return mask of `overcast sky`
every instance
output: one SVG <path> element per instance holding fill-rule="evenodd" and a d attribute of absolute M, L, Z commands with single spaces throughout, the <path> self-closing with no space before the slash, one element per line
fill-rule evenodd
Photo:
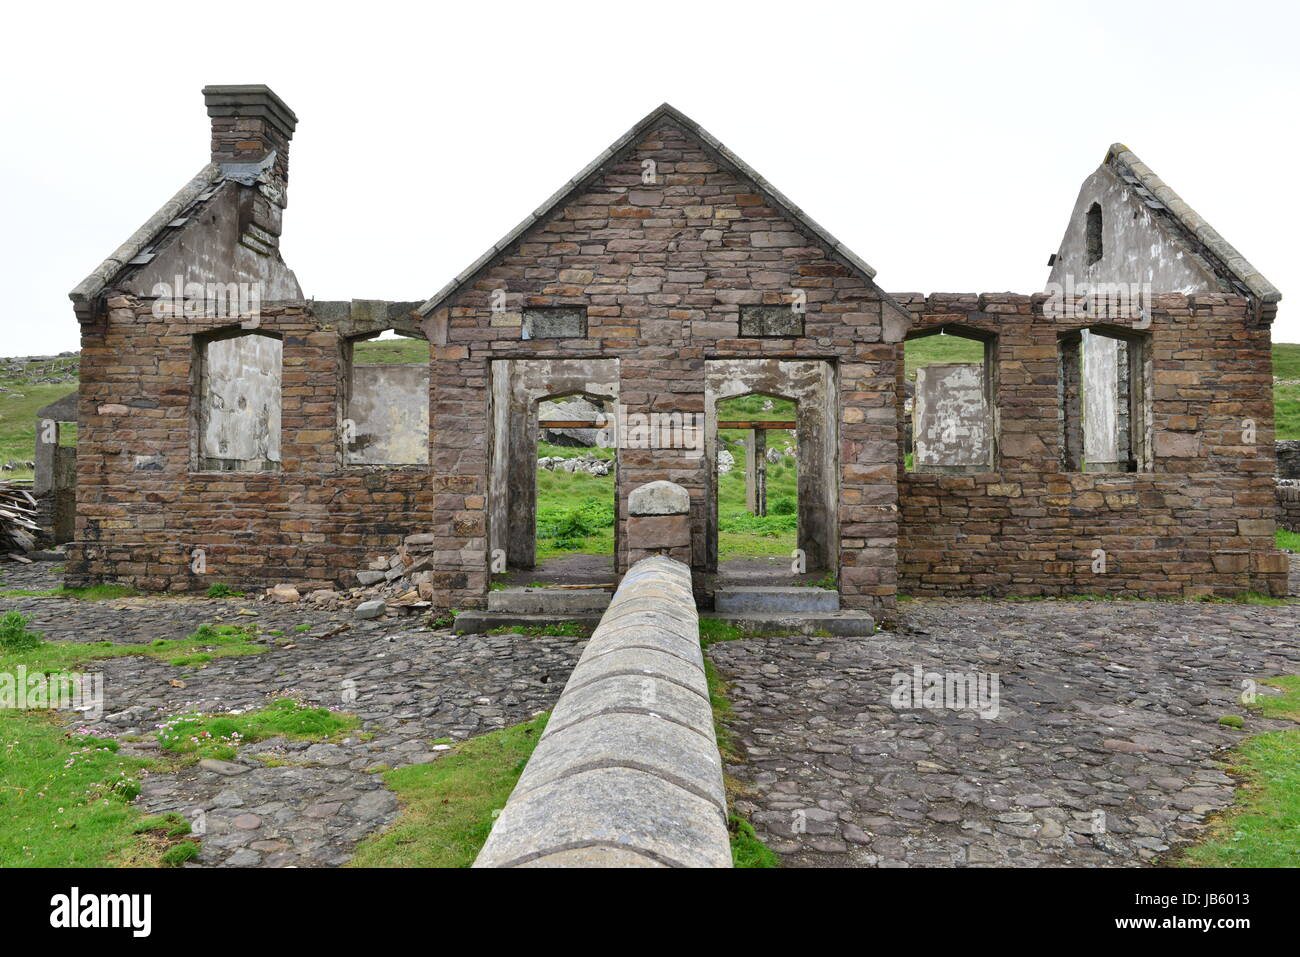
<path fill-rule="evenodd" d="M 667 101 L 698 121 L 870 264 L 891 292 L 1040 291 L 1081 183 L 1116 140 L 1127 144 L 1284 292 L 1274 340 L 1300 342 L 1300 258 L 1297 241 L 1297 5 L 1279 2 L 1073 3 L 672 3 L 276 3 L 253 4 L 26 4 L 7 7 L 0 190 L 4 222 L 0 275 L 5 291 L 0 356 L 78 349 L 78 331 L 67 293 L 208 161 L 208 123 L 199 89 L 208 83 L 267 83 L 297 112 L 282 252 L 310 298 L 423 299 L 435 292 L 659 102 Z"/>

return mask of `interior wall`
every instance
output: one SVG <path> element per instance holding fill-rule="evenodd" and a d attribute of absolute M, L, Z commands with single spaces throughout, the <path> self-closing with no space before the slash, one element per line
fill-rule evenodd
<path fill-rule="evenodd" d="M 428 458 L 429 406 L 429 368 L 427 363 L 355 364 L 351 366 L 350 391 L 347 414 L 352 423 L 353 439 L 347 449 L 347 464 L 425 464 Z"/>

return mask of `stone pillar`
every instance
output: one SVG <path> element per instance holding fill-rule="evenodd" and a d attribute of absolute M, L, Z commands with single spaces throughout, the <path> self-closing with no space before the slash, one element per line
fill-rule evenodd
<path fill-rule="evenodd" d="M 676 484 L 662 480 L 648 483 L 632 490 L 628 502 L 629 517 L 627 526 L 628 560 L 630 565 L 652 555 L 665 555 L 678 561 L 689 564 L 691 552 L 690 497 L 686 489 Z"/>
<path fill-rule="evenodd" d="M 745 472 L 747 509 L 752 514 L 764 517 L 767 513 L 766 474 L 766 460 L 767 434 L 765 429 L 755 429 L 750 431 L 746 439 Z"/>

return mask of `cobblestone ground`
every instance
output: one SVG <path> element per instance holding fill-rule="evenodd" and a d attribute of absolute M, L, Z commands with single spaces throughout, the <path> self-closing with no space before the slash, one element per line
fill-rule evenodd
<path fill-rule="evenodd" d="M 234 599 L 145 598 L 87 602 L 64 599 L 0 596 L 0 613 L 15 608 L 33 617 L 31 626 L 51 640 L 144 643 L 160 638 L 183 638 L 203 623 L 257 623 L 271 648 L 257 656 L 219 658 L 200 669 L 183 669 L 153 659 L 125 658 L 96 662 L 92 667 L 104 675 L 105 711 L 101 720 L 81 723 L 99 733 L 143 739 L 125 743 L 121 753 L 157 756 L 155 730 L 165 719 L 187 712 L 257 708 L 289 692 L 307 704 L 334 707 L 360 716 L 362 732 L 335 744 L 269 740 L 245 746 L 232 762 L 207 761 L 178 772 L 146 775 L 136 806 L 148 814 L 177 811 L 192 819 L 203 811 L 202 864 L 233 866 L 322 866 L 346 863 L 360 840 L 390 824 L 396 816 L 397 799 L 369 769 L 435 761 L 447 748 L 432 742 L 443 737 L 459 740 L 520 722 L 552 706 L 580 654 L 582 643 L 571 639 L 452 635 L 445 631 L 420 630 L 413 619 L 360 622 L 347 611 L 327 612 L 305 604 L 278 605 Z M 0 589 L 48 589 L 59 581 L 48 565 L 6 568 Z M 290 643 L 274 647 L 276 630 Z"/>
<path fill-rule="evenodd" d="M 1239 702 L 1243 681 L 1300 672 L 1300 608 L 1213 604 L 927 600 L 903 603 L 898 630 L 860 639 L 765 637 L 714 644 L 707 653 L 731 685 L 735 735 L 748 761 L 727 767 L 743 792 L 732 801 L 788 865 L 857 866 L 1075 865 L 1139 867 L 1198 837 L 1207 816 L 1233 802 L 1234 785 L 1215 758 L 1247 733 L 1285 726 L 1248 716 L 1244 732 L 1217 724 L 1224 714 L 1247 714 Z M 1000 711 L 988 721 L 968 711 L 892 708 L 893 675 L 912 675 L 915 665 L 926 671 L 998 674 Z"/>
<path fill-rule="evenodd" d="M 742 789 L 733 802 L 790 865 L 872 866 L 1055 865 L 1141 866 L 1196 837 L 1208 815 L 1232 802 L 1233 785 L 1214 758 L 1244 733 L 1217 724 L 1219 716 L 1245 713 L 1238 702 L 1243 680 L 1300 672 L 1300 608 L 1211 604 L 930 600 L 903 603 L 898 629 L 862 639 L 771 637 L 715 644 L 708 653 L 732 684 L 736 738 L 748 760 L 727 768 Z M 349 612 L 233 599 L 147 598 L 98 601 L 0 596 L 0 612 L 18 608 L 51 640 L 135 642 L 184 637 L 205 622 L 254 622 L 286 643 L 257 656 L 219 659 L 196 671 L 135 657 L 101 662 L 107 701 L 97 732 L 143 738 L 126 749 L 150 756 L 156 725 L 179 713 L 254 708 L 283 693 L 359 714 L 363 732 L 336 744 L 267 741 L 243 747 L 235 760 L 145 777 L 138 806 L 147 813 L 204 811 L 202 865 L 325 866 L 347 862 L 360 840 L 388 825 L 396 816 L 396 799 L 369 769 L 438 760 L 440 738 L 462 739 L 523 720 L 553 705 L 582 649 L 579 640 L 466 635 L 420 630 L 410 618 L 360 623 Z M 998 674 L 1000 711 L 988 721 L 969 712 L 892 708 L 893 675 L 924 671 Z M 1 567 L 0 589 L 46 589 L 58 584 L 59 574 L 45 565 Z M 1248 716 L 1246 732 L 1273 726 Z"/>

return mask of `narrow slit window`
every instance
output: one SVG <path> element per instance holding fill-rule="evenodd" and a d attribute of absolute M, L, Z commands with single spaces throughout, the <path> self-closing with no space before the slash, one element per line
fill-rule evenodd
<path fill-rule="evenodd" d="M 1086 221 L 1086 242 L 1087 264 L 1091 265 L 1100 261 L 1103 257 L 1102 220 L 1102 211 L 1100 205 L 1094 202 L 1088 210 Z"/>

